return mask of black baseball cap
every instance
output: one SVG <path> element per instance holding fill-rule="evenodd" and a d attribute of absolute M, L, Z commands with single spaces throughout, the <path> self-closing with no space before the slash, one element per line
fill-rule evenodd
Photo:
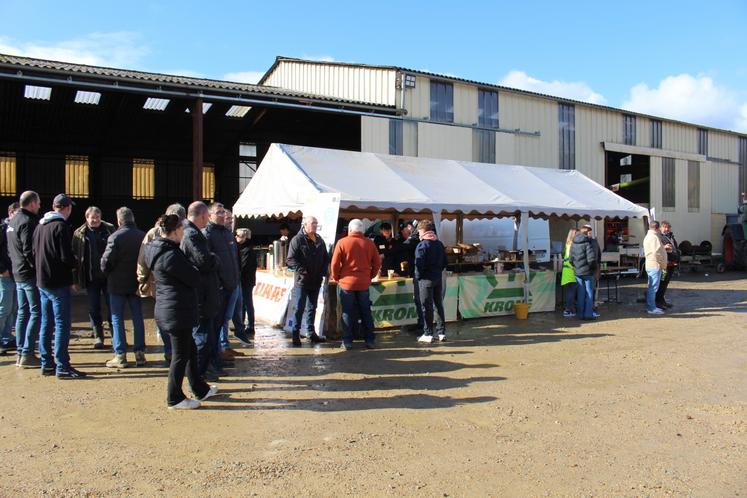
<path fill-rule="evenodd" d="M 53 206 L 62 208 L 70 206 L 75 206 L 75 202 L 69 197 L 66 194 L 62 193 L 55 196 L 53 202 Z"/>

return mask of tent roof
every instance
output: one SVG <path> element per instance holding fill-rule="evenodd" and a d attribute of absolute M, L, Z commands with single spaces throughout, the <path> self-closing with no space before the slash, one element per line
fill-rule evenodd
<path fill-rule="evenodd" d="M 648 217 L 648 210 L 630 202 L 591 180 L 578 171 L 511 165 L 500 165 L 439 159 L 399 156 L 279 144 L 272 144 L 257 172 L 234 206 L 234 213 L 240 217 L 283 216 L 300 211 L 307 200 L 319 193 L 341 193 L 340 209 L 419 211 L 489 215 L 505 215 L 525 211 L 536 217 L 558 216 L 577 217 Z"/>

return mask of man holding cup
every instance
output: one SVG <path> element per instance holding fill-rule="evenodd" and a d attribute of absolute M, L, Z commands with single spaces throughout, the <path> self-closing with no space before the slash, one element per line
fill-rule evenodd
<path fill-rule="evenodd" d="M 372 279 L 378 275 L 381 265 L 381 261 L 375 244 L 363 235 L 364 231 L 362 221 L 358 219 L 352 219 L 348 227 L 348 236 L 340 239 L 335 247 L 331 262 L 331 278 L 338 282 L 340 299 L 342 307 L 343 340 L 342 348 L 346 350 L 352 349 L 353 343 L 353 329 L 356 318 L 360 317 L 364 331 L 364 337 L 367 349 L 373 348 L 375 340 L 373 318 L 371 312 L 371 303 L 369 295 L 369 287 Z"/>

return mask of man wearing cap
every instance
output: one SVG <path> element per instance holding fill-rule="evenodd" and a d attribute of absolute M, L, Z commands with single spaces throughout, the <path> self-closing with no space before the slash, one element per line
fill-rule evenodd
<path fill-rule="evenodd" d="M 40 361 L 34 354 L 36 343 L 39 333 L 40 320 L 39 293 L 36 283 L 36 270 L 33 252 L 33 234 L 39 222 L 38 214 L 40 207 L 40 197 L 35 191 L 24 191 L 19 198 L 21 209 L 9 222 L 7 232 L 8 251 L 11 261 L 12 272 L 16 285 L 18 312 L 15 326 L 17 347 L 17 359 L 16 366 L 24 368 L 36 368 L 40 366 Z"/>
<path fill-rule="evenodd" d="M 42 375 L 47 376 L 56 375 L 58 379 L 75 379 L 85 377 L 84 373 L 77 370 L 71 366 L 68 350 L 71 328 L 71 287 L 73 283 L 73 271 L 76 263 L 72 248 L 72 230 L 67 221 L 71 213 L 74 202 L 64 194 L 59 194 L 54 198 L 52 211 L 45 214 L 34 234 L 33 245 L 37 272 L 36 277 L 40 295 L 41 315 L 40 348 Z M 52 355 L 52 337 L 54 333 L 54 349 Z"/>
<path fill-rule="evenodd" d="M 601 275 L 601 269 L 602 253 L 601 248 L 596 238 L 594 237 L 592 225 L 587 223 L 582 228 L 589 238 L 589 242 L 596 256 L 597 264 L 594 273 L 594 291 L 592 303 L 592 316 L 597 319 L 600 315 L 597 311 L 596 306 L 597 298 L 599 291 L 599 286 Z"/>

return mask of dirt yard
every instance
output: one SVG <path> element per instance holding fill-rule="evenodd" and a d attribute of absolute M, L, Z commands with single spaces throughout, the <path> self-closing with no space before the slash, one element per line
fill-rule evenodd
<path fill-rule="evenodd" d="M 110 355 L 92 350 L 80 299 L 76 312 L 76 333 L 71 345 L 73 364 L 92 374 L 84 381 L 59 381 L 13 366 L 15 356 L 0 356 L 0 466 L 0 495 L 5 496 L 654 496 L 735 496 L 747 494 L 747 279 L 736 273 L 723 275 L 689 275 L 671 284 L 670 298 L 677 306 L 665 317 L 648 317 L 635 302 L 644 285 L 630 280 L 620 289 L 624 304 L 602 305 L 600 321 L 585 324 L 556 314 L 533 314 L 526 323 L 507 318 L 471 321 L 449 327 L 450 342 L 424 347 L 407 334 L 381 335 L 378 350 L 342 352 L 335 344 L 289 350 L 281 333 L 270 329 L 259 330 L 256 344 L 219 385 L 224 395 L 191 412 L 167 412 L 165 404 L 166 371 L 159 363 L 161 352 L 149 320 L 149 367 L 112 371 L 102 366 Z"/>

